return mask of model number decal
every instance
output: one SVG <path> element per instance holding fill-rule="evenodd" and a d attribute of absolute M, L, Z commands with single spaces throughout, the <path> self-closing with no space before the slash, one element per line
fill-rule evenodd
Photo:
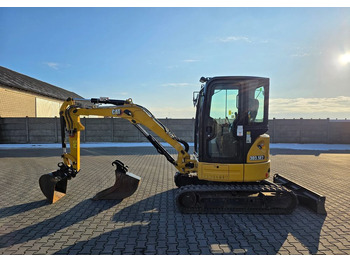
<path fill-rule="evenodd" d="M 250 156 L 249 160 L 250 158 L 250 161 L 264 160 L 265 158 L 265 156 L 264 155 L 261 155 L 257 156 Z"/>

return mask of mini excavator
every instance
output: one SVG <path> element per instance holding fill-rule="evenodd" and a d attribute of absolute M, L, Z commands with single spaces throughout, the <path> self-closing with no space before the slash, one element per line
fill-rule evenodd
<path fill-rule="evenodd" d="M 305 205 L 320 214 L 326 214 L 325 205 L 325 197 L 303 187 L 277 174 L 273 178 L 273 182 L 267 180 L 270 176 L 269 137 L 266 133 L 268 128 L 269 78 L 244 76 L 229 76 L 225 77 L 200 78 L 201 87 L 199 92 L 194 92 L 193 99 L 196 110 L 194 141 L 194 154 L 190 156 L 188 143 L 180 139 L 157 119 L 144 107 L 133 103 L 132 99 L 122 100 L 115 100 L 107 98 L 93 98 L 89 100 L 68 98 L 62 105 L 60 110 L 61 132 L 63 152 L 62 156 L 63 162 L 58 164 L 59 169 L 48 174 L 42 175 L 39 180 L 40 188 L 50 203 L 54 203 L 66 194 L 67 181 L 76 176 L 80 170 L 80 132 L 86 128 L 80 122 L 81 115 L 123 118 L 127 120 L 141 132 L 150 142 L 177 170 L 174 179 L 177 187 L 176 202 L 178 209 L 183 213 L 248 213 L 271 214 L 287 214 L 293 212 L 298 203 Z M 116 180 L 114 185 L 96 194 L 92 199 L 123 199 L 132 195 L 137 190 L 141 177 L 128 172 L 128 166 L 117 160 L 112 163 L 116 166 Z M 176 159 L 146 130 L 149 129 L 177 151 Z M 67 133 L 71 150 L 67 153 L 66 134 Z M 87 101 L 94 106 L 84 106 L 82 101 Z"/>

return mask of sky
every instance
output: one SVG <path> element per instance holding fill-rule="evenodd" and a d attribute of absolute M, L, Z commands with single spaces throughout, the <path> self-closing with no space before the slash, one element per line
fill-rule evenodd
<path fill-rule="evenodd" d="M 56 7 L 52 8 L 18 7 L 14 8 L 0 7 L 0 65 L 18 72 L 76 93 L 86 98 L 103 97 L 122 99 L 132 98 L 134 102 L 148 108 L 157 118 L 191 118 L 195 116 L 191 93 L 200 89 L 199 77 L 228 76 L 260 76 L 270 78 L 270 107 L 269 118 L 350 118 L 350 8 L 262 7 L 213 7 L 207 8 L 169 7 L 128 8 L 124 7 L 92 8 L 74 7 L 66 8 Z"/>

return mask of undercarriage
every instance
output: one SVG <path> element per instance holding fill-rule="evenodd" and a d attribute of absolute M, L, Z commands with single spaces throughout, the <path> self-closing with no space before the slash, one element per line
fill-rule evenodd
<path fill-rule="evenodd" d="M 317 213 L 322 214 L 326 213 L 324 206 L 325 201 L 324 197 L 304 188 L 302 194 L 298 191 L 293 190 L 281 184 L 287 185 L 286 179 L 279 176 L 274 179 L 276 183 L 265 180 L 264 181 L 248 183 L 229 183 L 215 182 L 200 180 L 195 176 L 188 176 L 178 173 L 175 175 L 175 182 L 179 189 L 176 195 L 176 204 L 180 211 L 184 213 L 239 213 L 262 214 L 289 214 L 293 212 L 299 203 L 305 205 Z M 293 184 L 295 189 L 296 184 Z"/>

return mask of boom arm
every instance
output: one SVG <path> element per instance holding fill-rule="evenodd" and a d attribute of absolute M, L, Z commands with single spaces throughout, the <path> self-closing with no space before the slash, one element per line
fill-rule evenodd
<path fill-rule="evenodd" d="M 76 100 L 69 97 L 62 105 L 60 111 L 63 154 L 63 161 L 66 167 L 71 169 L 74 175 L 80 171 L 80 132 L 86 128 L 80 123 L 80 116 L 85 115 L 106 116 L 127 119 L 132 124 L 149 140 L 159 153 L 164 155 L 181 173 L 197 172 L 197 161 L 190 158 L 188 151 L 189 148 L 186 142 L 178 138 L 158 120 L 144 107 L 134 104 L 131 99 L 125 100 L 93 99 L 87 101 L 94 103 L 113 104 L 113 107 L 108 107 L 86 108 L 78 105 L 77 102 L 82 100 Z M 170 144 L 178 153 L 176 161 L 156 139 L 143 128 L 142 125 L 151 130 L 166 142 Z M 70 146 L 70 152 L 66 153 L 65 134 L 65 128 L 68 133 Z"/>

